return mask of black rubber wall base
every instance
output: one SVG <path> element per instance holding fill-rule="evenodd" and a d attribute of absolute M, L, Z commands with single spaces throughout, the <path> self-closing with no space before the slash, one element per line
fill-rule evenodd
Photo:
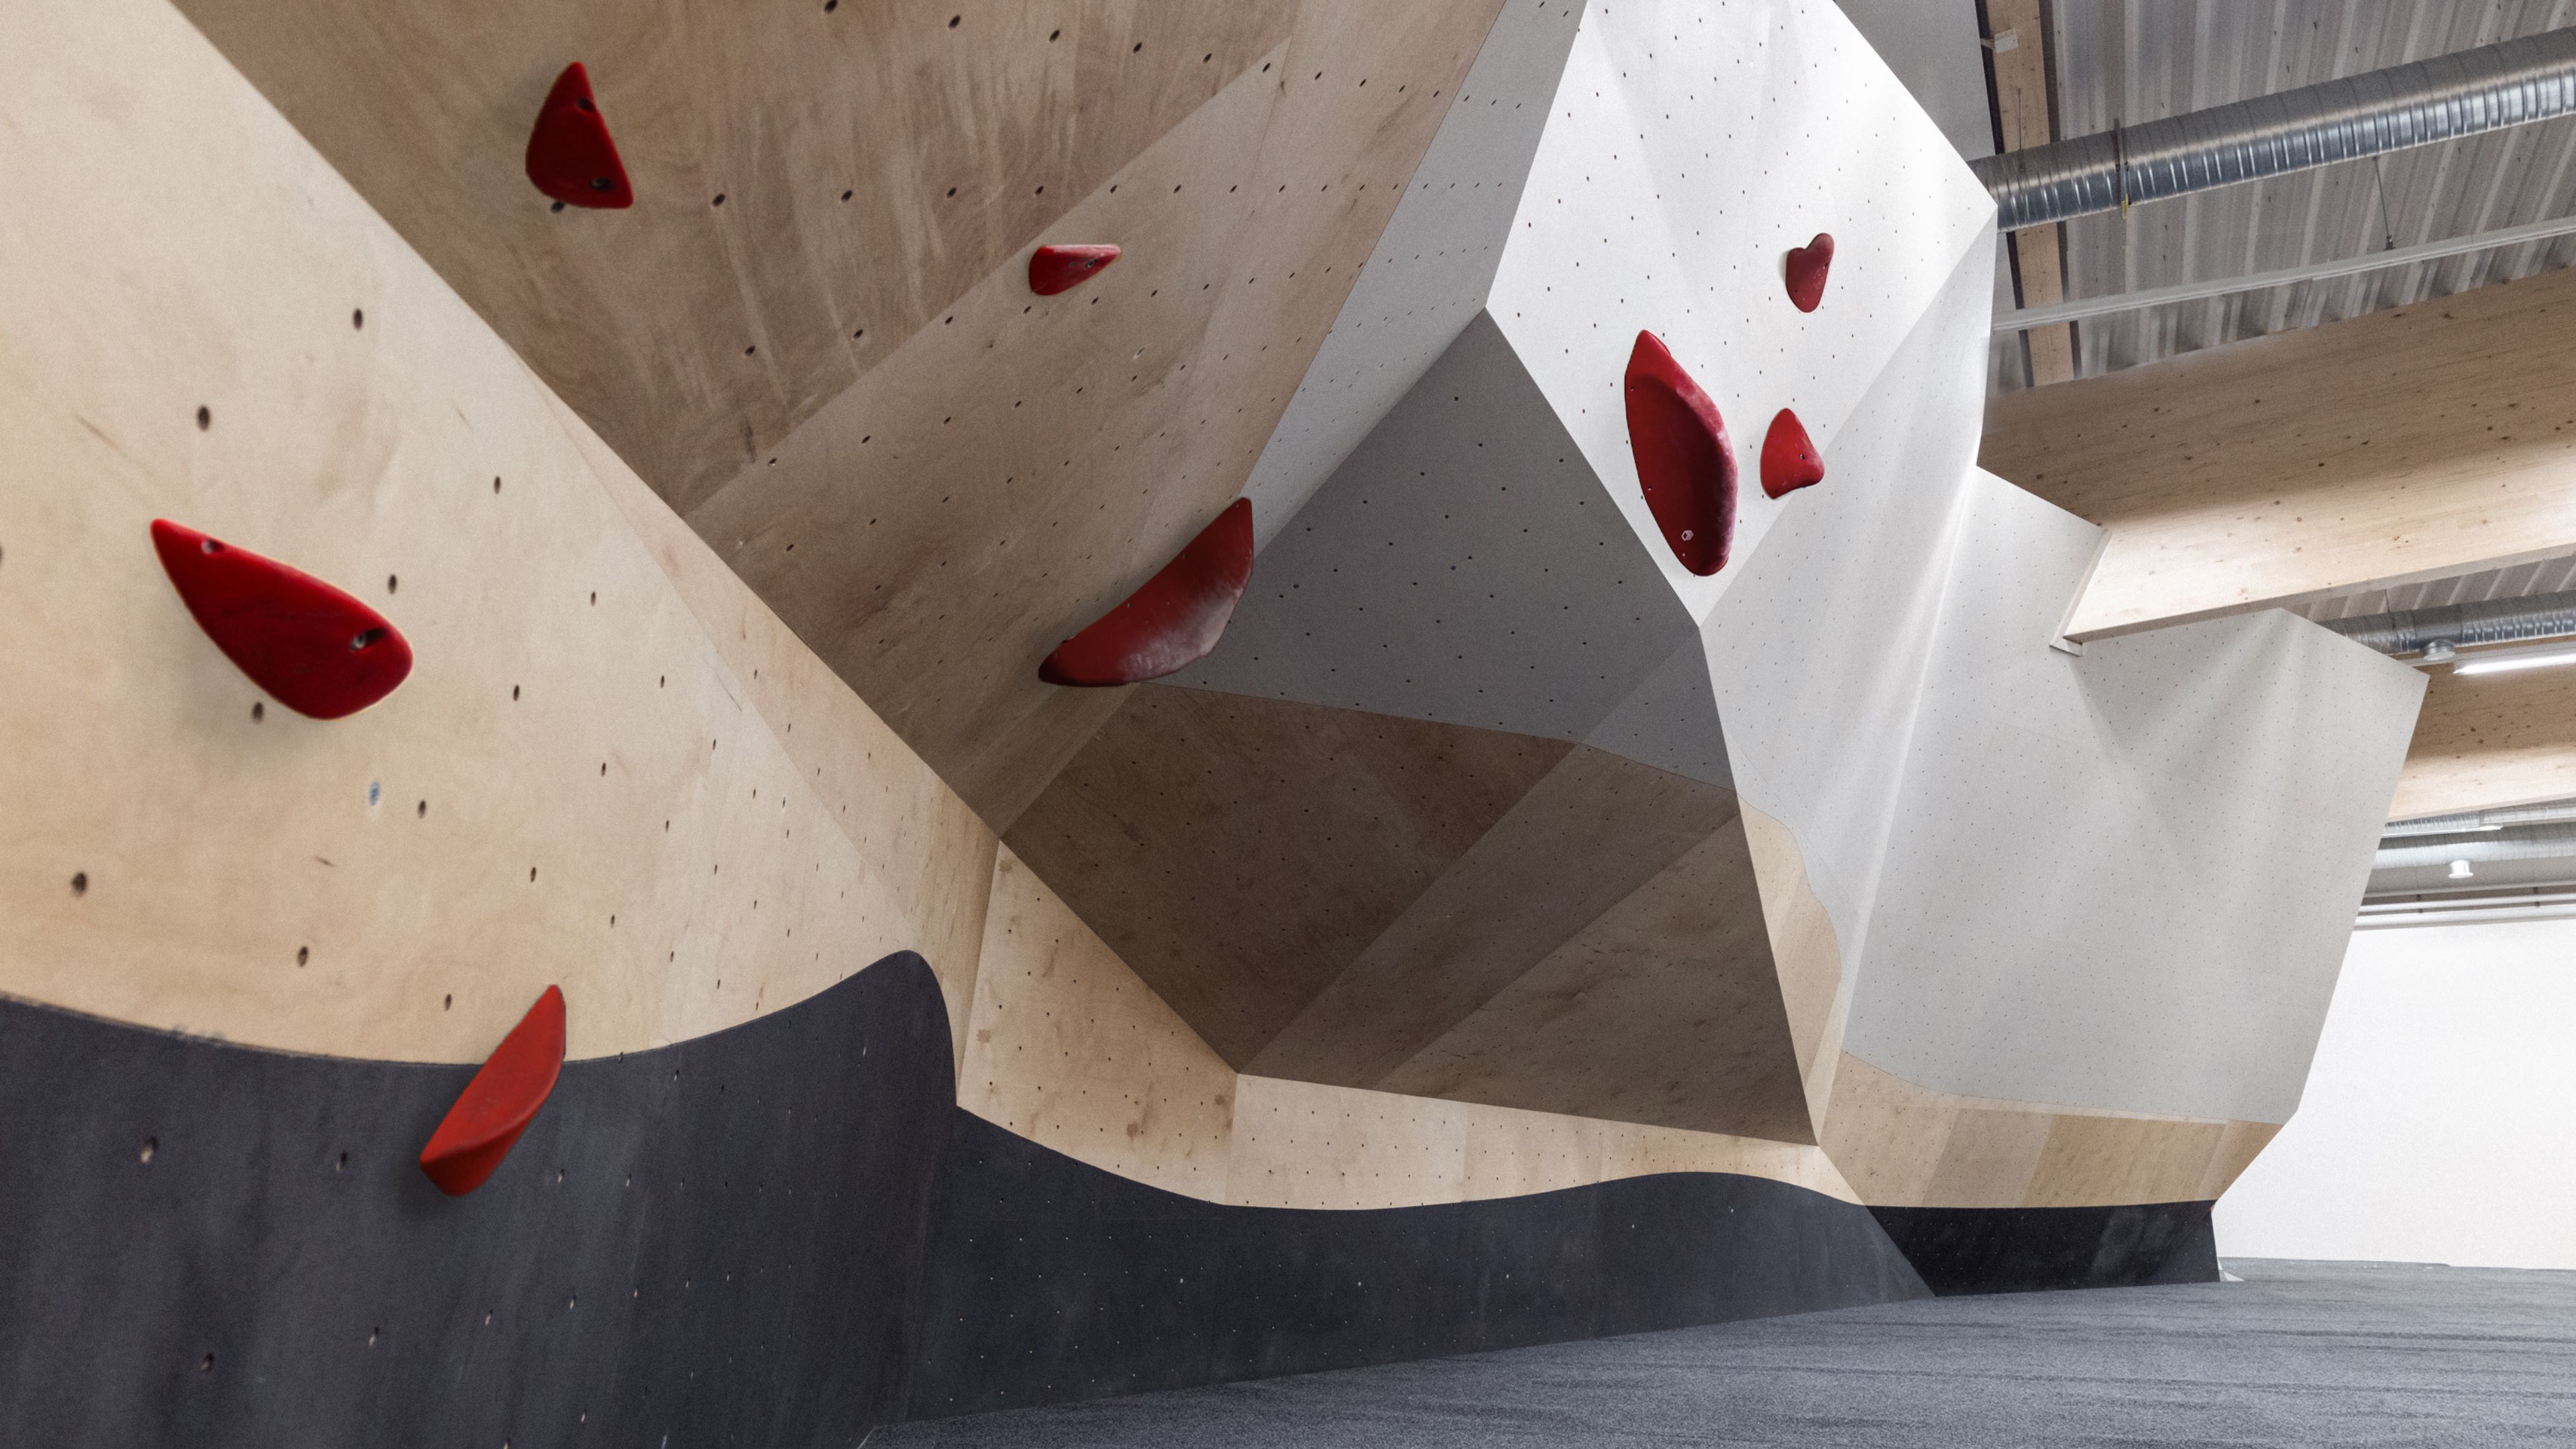
<path fill-rule="evenodd" d="M 2160 1204 L 2063 1208 L 1970 1209 L 1873 1207 L 1871 1211 L 1927 1284 L 1940 1296 L 2219 1281 L 2219 1268 L 2211 1221 L 2211 1201 Z"/>
<path fill-rule="evenodd" d="M 0 1444 L 49 1446 L 569 1446 L 848 1445 L 887 1421 L 1877 1302 L 1949 1292 L 2214 1278 L 2205 1205 L 1986 1213 L 1864 1208 L 1763 1178 L 1681 1173 L 1473 1203 L 1348 1212 L 1228 1207 L 1173 1195 L 1074 1161 L 956 1108 L 946 1015 L 935 977 L 907 953 L 759 1021 L 666 1049 L 567 1065 L 552 1098 L 493 1178 L 467 1199 L 441 1197 L 415 1167 L 418 1149 L 473 1071 L 246 1050 L 0 1000 Z"/>
<path fill-rule="evenodd" d="M 908 1406 L 918 1418 L 1929 1296 L 1864 1208 L 1768 1179 L 1716 1174 L 1664 1174 L 1521 1197 L 1381 1210 L 1331 1211 L 1229 1207 L 1174 1195 L 1079 1163 L 961 1111 L 938 1184 Z"/>
<path fill-rule="evenodd" d="M 935 980 L 916 956 L 893 958 L 786 1012 L 663 1050 L 567 1065 L 551 1098 L 490 1182 L 462 1200 L 442 1197 L 416 1167 L 418 1151 L 474 1069 L 351 1061 L 241 1049 L 0 1001 L 0 1445 L 105 1447 L 332 1446 L 847 1446 L 893 1412 L 902 1353 L 902 1304 L 954 1095 L 945 1014 Z"/>

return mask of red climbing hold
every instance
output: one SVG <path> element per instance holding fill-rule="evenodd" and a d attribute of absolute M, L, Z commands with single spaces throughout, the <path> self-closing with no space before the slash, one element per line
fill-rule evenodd
<path fill-rule="evenodd" d="M 547 1099 L 557 1081 L 565 1051 L 565 1006 L 560 988 L 550 985 L 481 1067 L 439 1125 L 421 1155 L 420 1167 L 440 1190 L 454 1197 L 472 1192 L 495 1171 Z"/>
<path fill-rule="evenodd" d="M 1834 253 L 1834 240 L 1830 234 L 1818 233 L 1806 247 L 1791 249 L 1787 255 L 1786 277 L 1788 295 L 1800 312 L 1813 312 L 1819 305 Z"/>
<path fill-rule="evenodd" d="M 628 208 L 634 203 L 631 187 L 592 92 L 583 64 L 576 62 L 568 65 L 555 81 L 541 109 L 527 147 L 525 166 L 530 180 L 544 194 L 566 205 L 605 209 Z"/>
<path fill-rule="evenodd" d="M 1250 500 L 1239 498 L 1129 598 L 1050 653 L 1039 670 L 1041 680 L 1057 685 L 1099 687 L 1137 683 L 1167 675 L 1207 655 L 1216 646 L 1251 576 L 1254 546 Z"/>
<path fill-rule="evenodd" d="M 1823 461 L 1793 410 L 1783 409 L 1772 420 L 1764 442 L 1761 457 L 1761 484 L 1766 495 L 1775 499 L 1823 480 Z"/>
<path fill-rule="evenodd" d="M 1118 245 L 1044 245 L 1037 248 L 1029 260 L 1029 280 L 1032 290 L 1039 295 L 1054 295 L 1069 290 L 1104 269 L 1122 254 Z"/>
<path fill-rule="evenodd" d="M 338 588 L 292 568 L 166 520 L 154 520 L 150 532 L 161 563 L 189 611 L 216 646 L 259 687 L 290 708 L 317 719 L 338 719 L 378 702 L 403 682 L 413 665 L 409 644 L 380 614 Z"/>
<path fill-rule="evenodd" d="M 1727 563 L 1736 514 L 1737 468 L 1726 429 L 1714 404 L 1651 332 L 1640 331 L 1625 373 L 1626 412 L 1632 452 L 1644 497 L 1671 550 L 1687 570 L 1701 576 L 1716 574 Z"/>

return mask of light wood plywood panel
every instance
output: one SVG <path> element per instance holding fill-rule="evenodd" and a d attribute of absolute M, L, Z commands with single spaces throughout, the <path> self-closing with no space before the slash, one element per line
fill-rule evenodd
<path fill-rule="evenodd" d="M 860 729 L 856 760 L 816 738 L 818 776 L 761 706 L 769 665 L 716 639 L 620 509 L 639 486 L 610 455 L 565 428 L 559 406 L 491 331 L 176 12 L 147 0 L 17 6 L 0 17 L 0 149 L 18 204 L 0 244 L 0 606 L 6 609 L 0 840 L 0 991 L 116 1019 L 300 1051 L 412 1060 L 478 1060 L 547 983 L 564 986 L 576 1057 L 687 1039 L 792 1003 L 893 950 L 970 947 L 982 888 L 946 880 L 988 850 L 908 760 L 871 760 L 853 700 L 806 717 L 809 736 Z M 145 524 L 163 514 L 313 571 L 380 605 L 417 650 L 416 671 L 394 696 L 354 718 L 317 724 L 268 702 L 196 629 L 151 555 Z"/>
<path fill-rule="evenodd" d="M 1422 1053 L 1732 819 L 1737 806 L 1731 790 L 1660 770 L 1590 746 L 1569 750 L 1334 978 L 1246 1067 L 1267 1074 L 1356 1086 L 1391 1087 L 1391 1074 Z"/>
<path fill-rule="evenodd" d="M 920 951 L 939 979 L 950 1019 L 954 1059 L 961 1062 L 999 840 L 965 804 L 855 693 L 812 653 L 560 399 L 550 398 L 558 419 L 727 665 L 729 683 L 769 722 L 800 777 L 863 856 L 878 865 L 899 917 L 916 925 Z"/>
<path fill-rule="evenodd" d="M 1807 1146 L 1247 1075 L 1240 1077 L 1232 1160 L 1232 1201 L 1258 1206 L 1363 1209 L 1515 1196 L 1659 1173 L 1735 1173 L 1786 1182 L 1847 1201 L 1858 1200 L 1820 1148 Z"/>
<path fill-rule="evenodd" d="M 1228 1152 L 1233 1120 L 1234 1072 L 1006 847 L 997 857 L 959 1087 L 959 1105 L 1028 1139 L 1122 1176 L 1206 1200 L 1228 1201 Z"/>
<path fill-rule="evenodd" d="M 1747 849 L 1760 892 L 1761 906 L 1797 1066 L 1804 1087 L 1809 1123 L 1823 1119 L 1836 1070 L 1842 1057 L 1840 1046 L 1850 1000 L 1839 940 L 1829 913 L 1808 879 L 1803 851 L 1786 823 L 1748 805 L 1741 811 Z"/>
<path fill-rule="evenodd" d="M 1743 829 L 1731 820 L 1485 1001 L 1474 1013 L 1376 1084 L 1394 1091 L 1792 1142 L 1815 1140 Z"/>
<path fill-rule="evenodd" d="M 1339 973 L 1484 836 L 1572 747 L 1558 741 L 1235 695 L 1145 685 L 1107 724 L 1008 836 L 1011 845 L 1230 1061 L 1245 1065 Z"/>
<path fill-rule="evenodd" d="M 1034 300 L 1017 253 L 955 296 L 940 316 L 689 514 L 692 524 L 998 828 L 1006 830 L 1121 697 L 1042 684 L 1034 671 L 1050 648 L 1128 595 L 1238 493 L 1406 182 L 1491 16 L 1490 6 L 1395 10 L 1320 2 L 1304 8 L 1290 37 L 1137 155 L 1063 217 L 1058 235 L 1120 240 L 1127 255 L 1080 289 Z"/>
<path fill-rule="evenodd" d="M 2426 303 L 2217 348 L 2065 386 L 2011 394 L 1994 401 L 1980 461 L 1988 469 L 2110 530 L 2110 542 L 2066 630 L 2084 639 L 2576 551 L 2576 358 L 2563 343 L 2576 303 L 2576 274 L 2559 271 Z"/>
<path fill-rule="evenodd" d="M 655 489 L 685 512 L 1026 247 L 1161 136 L 1289 40 L 1300 9 L 1292 0 L 1186 7 L 1094 0 L 1067 3 L 707 5 L 685 0 L 575 0 L 533 7 L 441 0 L 386 8 L 304 0 L 183 0 L 179 7 Z M 553 212 L 520 168 L 528 131 L 557 70 L 584 61 L 638 195 L 630 212 Z"/>
<path fill-rule="evenodd" d="M 2226 1189 L 2279 1129 L 2278 1124 L 2216 1121 L 2097 1111 L 1956 1095 L 1928 1090 L 1845 1054 L 1822 1135 L 1824 1149 L 1864 1202 L 1882 1206 L 1984 1208 L 2092 1206 L 2213 1199 Z"/>
<path fill-rule="evenodd" d="M 974 12 L 869 4 L 739 16 L 665 3 L 649 19 L 604 4 L 523 16 L 442 3 L 393 20 L 324 6 L 253 6 L 206 0 L 193 11 L 550 381 L 992 825 L 1006 827 L 1117 702 L 1117 694 L 1056 690 L 1033 675 L 1045 650 L 1124 596 L 1238 491 L 1471 63 L 1500 1 L 1387 10 L 1346 0 L 1228 6 L 1002 5 Z M 640 191 L 633 212 L 553 215 L 517 173 L 524 128 L 556 66 L 578 53 L 589 64 Z M 1072 294 L 1033 299 L 1023 263 L 1040 240 L 1119 241 L 1125 259 Z"/>
<path fill-rule="evenodd" d="M 2546 669 L 2462 678 L 2437 667 L 2426 671 L 2428 687 L 2388 816 L 2393 819 L 2561 799 L 2576 794 L 2576 671 Z"/>

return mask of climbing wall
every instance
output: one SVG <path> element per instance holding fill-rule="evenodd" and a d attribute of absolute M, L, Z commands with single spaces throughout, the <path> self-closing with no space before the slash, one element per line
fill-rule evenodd
<path fill-rule="evenodd" d="M 614 7 L 35 0 L 0 15 L 0 432 L 0 662 L 0 796 L 0 1216 L 0 1325 L 49 1327 L 0 1369 L 0 1438 L 59 1443 L 854 1437 L 889 1419 L 1984 1287 L 2162 1280 L 2201 1272 L 2207 1206 L 2292 1107 L 2333 964 L 2314 949 L 2355 881 L 2413 709 L 2413 676 L 2278 615 L 2054 652 L 2090 530 L 1972 469 L 1991 209 L 1896 81 L 1828 4 L 1037 6 Z"/>

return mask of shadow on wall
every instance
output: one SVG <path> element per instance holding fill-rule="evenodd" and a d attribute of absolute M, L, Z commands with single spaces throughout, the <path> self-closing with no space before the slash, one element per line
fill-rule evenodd
<path fill-rule="evenodd" d="M 1356 1212 L 1233 1207 L 1168 1194 L 1058 1155 L 957 1108 L 943 998 L 925 962 L 903 952 L 790 1009 L 667 1049 L 567 1064 L 552 1100 L 490 1182 L 468 1199 L 443 1199 L 414 1165 L 419 1145 L 475 1069 L 344 1060 L 243 1049 L 0 1000 L 0 1442 L 57 1445 L 848 1443 L 879 1422 L 1918 1297 L 1927 1289 L 1867 1209 L 1766 1179 L 1704 1173 L 1644 1177 L 1519 1198 Z"/>

